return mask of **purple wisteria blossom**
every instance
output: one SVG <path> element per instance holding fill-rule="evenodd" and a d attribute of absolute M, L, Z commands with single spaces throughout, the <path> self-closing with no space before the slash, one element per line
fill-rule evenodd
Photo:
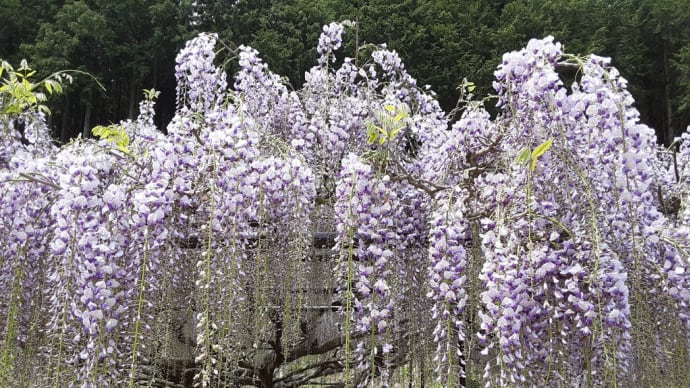
<path fill-rule="evenodd" d="M 431 217 L 431 228 L 429 232 L 429 279 L 430 291 L 427 296 L 434 302 L 432 309 L 432 319 L 437 322 L 433 332 L 434 340 L 438 345 L 435 357 L 437 380 L 448 386 L 453 386 L 466 376 L 463 349 L 466 334 L 463 323 L 463 315 L 467 300 L 466 282 L 467 278 L 467 252 L 464 245 L 469 241 L 468 225 L 464 212 L 464 202 L 467 198 L 466 193 L 459 192 L 450 197 L 443 196 L 435 199 L 438 203 Z"/>
<path fill-rule="evenodd" d="M 376 179 L 372 168 L 351 154 L 344 160 L 336 193 L 337 197 L 336 210 L 338 217 L 338 242 L 341 252 L 351 250 L 347 257 L 342 257 L 340 274 L 341 292 L 344 298 L 351 298 L 354 306 L 354 332 L 363 334 L 364 339 L 358 343 L 356 350 L 358 369 L 365 371 L 367 377 L 360 384 L 365 385 L 379 373 L 386 381 L 387 370 L 374 364 L 374 359 L 378 354 L 385 359 L 393 346 L 386 340 L 388 331 L 393 327 L 394 303 L 390 290 L 390 279 L 395 259 L 395 250 L 400 242 L 400 238 L 395 227 L 396 194 L 389 186 L 389 177 L 385 176 Z M 357 256 L 357 262 L 353 264 L 353 256 Z"/>
<path fill-rule="evenodd" d="M 332 54 L 342 45 L 342 35 L 345 31 L 343 25 L 339 23 L 334 22 L 323 27 L 323 32 L 320 36 L 317 48 L 317 52 L 319 56 L 319 64 L 322 65 L 335 61 L 335 56 Z"/>
<path fill-rule="evenodd" d="M 223 102 L 227 85 L 225 73 L 213 65 L 215 54 L 214 49 L 218 35 L 214 34 L 201 33 L 197 38 L 190 40 L 177 56 L 176 61 L 175 73 L 177 81 L 177 103 L 180 110 L 187 108 L 194 112 L 202 112 L 211 107 Z"/>

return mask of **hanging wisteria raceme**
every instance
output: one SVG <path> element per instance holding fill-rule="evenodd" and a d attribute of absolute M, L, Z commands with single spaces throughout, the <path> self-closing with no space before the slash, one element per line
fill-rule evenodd
<path fill-rule="evenodd" d="M 57 150 L 52 141 L 48 127 L 47 127 L 45 114 L 41 112 L 33 112 L 29 111 L 20 115 L 5 115 L 0 122 L 3 126 L 0 131 L 0 142 L 3 146 L 0 150 L 0 168 L 8 168 L 13 169 L 32 157 L 46 157 L 54 154 Z"/>
<path fill-rule="evenodd" d="M 611 158 L 614 196 L 622 210 L 624 219 L 607 215 L 612 225 L 611 233 L 621 239 L 612 240 L 621 243 L 616 248 L 620 250 L 622 259 L 628 267 L 634 267 L 632 274 L 635 290 L 645 291 L 649 284 L 662 283 L 662 290 L 676 300 L 675 312 L 667 311 L 671 306 L 663 306 L 652 314 L 668 313 L 677 314 L 687 328 L 689 322 L 690 295 L 679 291 L 686 288 L 690 279 L 686 270 L 688 265 L 685 248 L 688 244 L 688 234 L 681 230 L 672 231 L 669 219 L 674 214 L 663 214 L 664 210 L 669 213 L 663 194 L 658 195 L 665 182 L 652 168 L 659 157 L 656 146 L 656 138 L 653 130 L 639 123 L 639 113 L 634 109 L 632 97 L 625 89 L 627 83 L 616 70 L 607 68 L 609 60 L 594 56 L 584 67 L 587 76 L 581 82 L 582 91 L 587 94 L 599 104 L 597 125 L 610 131 L 614 142 L 608 147 L 617 146 L 615 156 Z M 656 294 L 656 287 L 652 286 L 649 292 Z M 658 271 L 659 267 L 663 267 L 663 276 Z M 585 113 L 591 115 L 591 105 Z M 590 125 L 595 125 L 589 118 Z"/>
<path fill-rule="evenodd" d="M 670 212 L 660 191 L 670 179 L 663 176 L 663 171 L 655 171 L 659 158 L 654 131 L 639 122 L 639 114 L 633 106 L 633 99 L 626 90 L 626 82 L 615 69 L 609 67 L 609 59 L 592 56 L 583 68 L 583 77 L 573 94 L 573 112 L 585 125 L 582 131 L 600 142 L 599 149 L 582 152 L 587 156 L 583 168 L 591 182 L 591 191 L 599 204 L 598 214 L 605 222 L 600 221 L 599 232 L 607 238 L 608 245 L 618 256 L 628 274 L 628 286 L 631 290 L 630 301 L 631 314 L 639 316 L 668 316 L 651 331 L 640 325 L 632 328 L 632 346 L 641 348 L 660 332 L 673 333 L 670 337 L 687 343 L 687 329 L 679 328 L 688 324 L 688 295 L 678 291 L 687 287 L 687 252 L 683 247 L 688 245 L 688 234 L 676 229 L 673 222 L 674 215 Z M 650 298 L 658 298 L 664 293 L 674 299 L 673 303 L 649 303 Z M 568 138 L 572 144 L 581 144 L 582 140 L 575 141 Z M 667 357 L 657 352 L 657 357 Z M 591 172 L 599 170 L 598 176 Z M 615 207 L 619 212 L 610 212 Z M 639 381 L 643 386 L 649 383 Z"/>
<path fill-rule="evenodd" d="M 175 73 L 177 81 L 177 103 L 180 110 L 188 108 L 193 112 L 203 112 L 212 107 L 223 103 L 224 93 L 227 87 L 226 75 L 223 71 L 213 65 L 217 35 L 215 34 L 202 33 L 195 39 L 188 42 L 185 48 L 181 50 L 176 59 Z"/>
<path fill-rule="evenodd" d="M 616 359 L 628 350 L 629 310 L 625 273 L 620 263 L 610 251 L 595 252 L 589 242 L 563 238 L 554 226 L 542 225 L 547 230 L 551 229 L 549 238 L 539 241 L 534 236 L 531 247 L 519 246 L 520 237 L 513 234 L 505 225 L 491 223 L 486 221 L 483 248 L 487 256 L 481 277 L 487 289 L 481 293 L 483 304 L 481 340 L 487 342 L 487 355 L 495 350 L 496 356 L 487 365 L 484 378 L 499 386 L 507 385 L 528 386 L 534 385 L 549 386 L 571 382 L 600 384 L 604 382 L 615 383 L 621 361 Z M 589 380 L 593 374 L 599 376 L 597 381 Z"/>
<path fill-rule="evenodd" d="M 51 217 L 56 227 L 50 246 L 51 254 L 47 263 L 47 284 L 52 316 L 47 329 L 47 336 L 58 343 L 51 353 L 50 369 L 53 381 L 82 382 L 84 386 L 110 385 L 119 378 L 120 370 L 114 366 L 119 357 L 121 348 L 126 346 L 118 336 L 118 323 L 126 311 L 124 290 L 130 286 L 121 279 L 125 274 L 117 264 L 117 258 L 124 255 L 118 243 L 119 236 L 111 236 L 108 223 L 104 217 L 109 208 L 103 203 L 102 192 L 111 179 L 114 160 L 103 152 L 91 165 L 82 151 L 91 153 L 100 147 L 92 145 L 81 149 L 74 146 L 65 148 L 56 156 L 64 170 L 58 172 L 56 184 L 60 187 L 57 199 L 50 208 Z M 66 373 L 66 365 L 77 366 L 79 373 L 71 377 Z"/>
<path fill-rule="evenodd" d="M 506 113 L 507 138 L 513 138 L 513 152 L 507 154 L 507 164 L 520 159 L 519 152 L 526 152 L 525 161 L 513 167 L 512 191 L 521 194 L 513 198 L 500 219 L 494 219 L 491 229 L 484 236 L 484 250 L 487 255 L 483 276 L 487 289 L 483 295 L 490 319 L 485 319 L 485 328 L 501 332 L 496 363 L 487 364 L 486 375 L 496 375 L 495 384 L 502 385 L 508 383 L 523 385 L 535 380 L 544 386 L 573 378 L 560 370 L 560 365 L 576 362 L 614 385 L 622 363 L 618 359 L 626 348 L 629 309 L 626 286 L 620 290 L 624 298 L 617 298 L 613 285 L 626 278 L 625 271 L 600 241 L 598 209 L 589 182 L 578 181 L 578 161 L 571 156 L 572 149 L 567 142 L 572 122 L 553 106 L 564 106 L 566 94 L 555 71 L 555 65 L 560 53 L 559 46 L 550 39 L 532 42 L 521 52 L 506 54 L 497 74 L 497 91 Z M 566 336 L 574 343 L 581 340 L 581 346 L 590 350 L 579 360 L 552 356 L 572 354 L 560 349 L 559 339 Z M 568 203 L 579 193 L 586 201 L 574 220 L 567 211 L 578 205 Z M 581 257 L 572 257 L 572 245 L 579 246 Z M 588 236 L 584 241 L 572 241 L 573 236 Z M 552 324 L 554 317 L 560 320 L 558 325 Z M 582 278 L 582 271 L 589 273 L 589 277 Z M 618 328 L 620 332 L 611 333 L 612 327 Z M 575 169 L 577 174 L 564 174 Z M 518 104 L 523 99 L 530 102 Z"/>
<path fill-rule="evenodd" d="M 392 250 L 399 242 L 399 238 L 392 224 L 392 214 L 395 202 L 394 194 L 386 185 L 390 178 L 386 176 L 378 177 L 371 167 L 351 153 L 344 161 L 337 187 L 335 208 L 338 222 L 338 248 L 341 252 L 339 278 L 340 293 L 352 307 L 346 308 L 347 320 L 352 319 L 352 331 L 356 337 L 362 338 L 356 346 L 355 364 L 364 374 L 358 384 L 362 386 L 372 383 L 372 379 L 380 374 L 386 376 L 385 361 L 393 346 L 387 342 L 386 335 L 393 316 L 393 308 L 388 279 L 394 254 Z"/>
<path fill-rule="evenodd" d="M 342 36 L 345 31 L 341 24 L 332 23 L 324 28 L 324 32 L 321 36 L 317 50 L 319 54 L 318 64 L 305 74 L 305 82 L 301 95 L 305 118 L 304 123 L 300 128 L 303 132 L 294 134 L 302 136 L 292 140 L 297 145 L 305 149 L 305 155 L 311 164 L 332 178 L 340 169 L 340 161 L 348 152 L 356 150 L 358 153 L 366 147 L 366 138 L 354 135 L 365 126 L 365 119 L 369 114 L 372 95 L 360 95 L 367 87 L 356 87 L 352 90 L 350 81 L 362 86 L 364 82 L 356 77 L 361 74 L 349 58 L 345 58 L 342 67 L 334 72 L 331 66 L 335 59 L 334 51 L 342 45 Z M 328 186 L 328 182 L 318 181 L 317 186 Z M 330 195 L 333 193 L 325 193 L 322 195 Z M 317 178 L 324 179 L 317 174 Z"/>
<path fill-rule="evenodd" d="M 279 76 L 269 71 L 267 66 L 261 59 L 257 50 L 247 46 L 239 46 L 238 51 L 240 70 L 234 80 L 234 90 L 242 101 L 247 116 L 256 118 L 261 117 L 266 119 L 257 124 L 265 127 L 259 129 L 278 136 L 283 140 L 289 142 L 296 136 L 302 135 L 301 133 L 293 134 L 292 124 L 284 120 L 289 111 L 295 109 L 294 105 L 299 104 L 294 93 L 289 93 L 286 86 L 282 83 Z"/>
<path fill-rule="evenodd" d="M 465 214 L 465 201 L 468 195 L 462 191 L 448 196 L 437 198 L 438 203 L 431 217 L 431 228 L 429 232 L 429 280 L 431 289 L 428 296 L 434 303 L 432 310 L 432 319 L 437 322 L 433 333 L 437 348 L 435 357 L 437 380 L 447 386 L 458 386 L 466 377 L 463 349 L 465 338 L 463 315 L 467 300 L 467 291 L 465 287 L 467 276 L 467 253 L 464 246 L 469 239 L 468 223 Z"/>
<path fill-rule="evenodd" d="M 334 22 L 323 27 L 323 32 L 320 36 L 317 47 L 317 52 L 319 55 L 319 64 L 323 65 L 329 62 L 334 62 L 335 60 L 334 52 L 342 45 L 342 35 L 344 32 L 344 25 Z"/>
<path fill-rule="evenodd" d="M 51 223 L 49 212 L 53 189 L 51 181 L 43 174 L 47 172 L 41 159 L 33 159 L 13 158 L 13 163 L 17 168 L 13 173 L 0 170 L 0 232 L 4 237 L 0 245 L 0 288 L 5 296 L 0 303 L 0 314 L 3 318 L 0 322 L 0 340 L 3 344 L 0 354 L 0 381 L 7 381 L 12 374 L 27 373 L 23 369 L 14 367 L 27 364 L 29 360 L 24 354 L 36 352 L 42 338 L 42 324 L 46 318 L 44 301 L 45 261 L 49 251 L 48 245 L 51 233 Z"/>
<path fill-rule="evenodd" d="M 178 123 L 193 129 L 180 131 L 179 141 L 185 141 L 184 133 L 198 133 L 197 144 L 189 145 L 203 155 L 202 164 L 209 181 L 197 180 L 190 185 L 203 192 L 207 200 L 193 205 L 202 230 L 199 237 L 205 252 L 196 265 L 199 270 L 197 285 L 202 291 L 200 295 L 201 308 L 197 315 L 197 345 L 201 351 L 196 360 L 206 365 L 198 376 L 201 385 L 207 384 L 218 371 L 218 350 L 230 351 L 243 346 L 253 346 L 257 340 L 269 340 L 273 312 L 266 310 L 270 291 L 282 288 L 267 282 L 279 275 L 274 270 L 281 268 L 268 253 L 270 247 L 278 247 L 282 242 L 301 251 L 305 243 L 297 243 L 307 238 L 314 195 L 314 184 L 311 170 L 294 151 L 290 151 L 290 140 L 301 138 L 285 125 L 286 116 L 299 105 L 274 74 L 268 72 L 252 48 L 240 47 L 240 71 L 235 80 L 236 105 L 222 103 L 207 107 L 201 122 L 193 116 L 180 115 Z M 228 340 L 221 337 L 249 329 L 255 338 Z M 254 324 L 248 325 L 237 313 L 244 310 L 253 315 Z M 295 320 L 285 330 L 294 331 L 299 322 Z M 265 155 L 265 150 L 278 151 L 280 156 Z M 201 83 L 187 85 L 190 89 L 206 87 Z M 201 67 L 213 69 L 212 58 L 208 57 L 209 63 Z M 300 275 L 289 274 L 294 282 Z M 300 261 L 301 256 L 289 259 Z M 237 360 L 230 360 L 230 364 L 237 364 Z M 292 283 L 283 286 L 295 288 Z"/>
<path fill-rule="evenodd" d="M 679 252 L 671 253 L 658 243 L 669 226 L 653 193 L 660 183 L 652 180 L 659 175 L 651 170 L 657 165 L 653 132 L 637 122 L 637 113 L 631 106 L 631 98 L 625 90 L 625 83 L 605 60 L 594 56 L 582 66 L 583 77 L 569 94 L 563 88 L 554 69 L 559 54 L 558 47 L 548 40 L 531 42 L 522 52 L 506 55 L 497 75 L 498 80 L 513 81 L 508 88 L 497 82 L 509 131 L 506 135 L 522 141 L 506 143 L 515 151 L 506 153 L 506 163 L 517 163 L 522 151 L 527 167 L 512 170 L 521 172 L 512 181 L 516 190 L 523 186 L 526 197 L 516 203 L 523 207 L 513 210 L 525 221 L 511 220 L 511 234 L 523 228 L 521 240 L 527 240 L 528 246 L 510 248 L 529 255 L 545 249 L 539 242 L 549 241 L 548 246 L 554 248 L 567 243 L 574 237 L 579 259 L 566 259 L 567 266 L 558 271 L 572 277 L 579 265 L 586 269 L 588 277 L 568 284 L 570 288 L 579 282 L 580 292 L 566 297 L 574 307 L 564 310 L 575 312 L 575 328 L 592 337 L 585 342 L 592 352 L 590 361 L 580 359 L 579 364 L 598 371 L 598 383 L 615 384 L 618 378 L 629 375 L 630 347 L 630 308 L 649 308 L 638 295 L 646 295 L 645 285 L 659 283 L 659 275 L 652 268 L 666 266 L 666 273 L 673 267 L 675 275 L 685 273 L 677 263 Z M 628 285 L 631 280 L 636 292 L 628 298 Z M 679 301 L 681 319 L 687 315 Z M 530 290 L 536 289 L 537 283 L 531 280 Z M 666 311 L 670 306 L 664 303 L 659 311 Z M 527 272 L 518 266 L 517 275 Z M 487 276 L 495 269 L 485 267 Z M 519 254 L 511 260 L 521 262 Z M 539 368 L 529 367 L 532 374 Z"/>

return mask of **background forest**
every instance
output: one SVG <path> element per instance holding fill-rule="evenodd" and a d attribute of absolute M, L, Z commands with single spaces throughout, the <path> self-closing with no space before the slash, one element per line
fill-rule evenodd
<path fill-rule="evenodd" d="M 459 96 L 459 87 L 464 77 L 477 85 L 477 96 L 491 92 L 493 74 L 503 53 L 521 47 L 529 38 L 553 35 L 572 53 L 595 53 L 613 58 L 613 63 L 627 78 L 643 122 L 656 129 L 659 142 L 669 145 L 690 123 L 690 27 L 690 3 L 685 0 L 565 0 L 561 1 L 507 0 L 409 0 L 394 2 L 379 0 L 286 0 L 282 1 L 162 0 L 81 1 L 4 0 L 0 12 L 0 57 L 11 63 L 18 63 L 23 58 L 44 74 L 66 69 L 75 69 L 91 73 L 105 86 L 105 91 L 89 77 L 79 77 L 64 94 L 51 100 L 51 124 L 55 137 L 64 142 L 80 133 L 88 134 L 93 126 L 135 117 L 142 88 L 154 88 L 162 92 L 157 108 L 156 125 L 163 130 L 175 111 L 174 57 L 188 39 L 202 31 L 217 32 L 222 42 L 232 48 L 244 44 L 257 48 L 274 73 L 286 75 L 292 88 L 299 88 L 317 56 L 314 46 L 323 25 L 335 20 L 357 21 L 357 27 L 344 35 L 345 55 L 354 56 L 355 48 L 385 42 L 400 54 L 410 73 L 419 83 L 431 85 L 444 111 L 451 111 Z M 227 71 L 234 72 L 235 62 L 226 57 Z"/>

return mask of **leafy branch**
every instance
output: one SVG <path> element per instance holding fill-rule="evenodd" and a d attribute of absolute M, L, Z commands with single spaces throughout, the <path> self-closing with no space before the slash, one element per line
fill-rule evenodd
<path fill-rule="evenodd" d="M 39 81 L 33 82 L 37 71 L 32 69 L 24 58 L 20 63 L 20 67 L 16 69 L 6 61 L 0 59 L 0 108 L 3 115 L 9 117 L 16 117 L 28 111 L 34 111 L 51 115 L 50 109 L 45 105 L 48 95 L 64 93 L 64 84 L 73 82 L 73 74 L 85 75 L 93 79 L 102 90 L 106 89 L 92 74 L 77 70 L 66 70 L 53 73 Z"/>

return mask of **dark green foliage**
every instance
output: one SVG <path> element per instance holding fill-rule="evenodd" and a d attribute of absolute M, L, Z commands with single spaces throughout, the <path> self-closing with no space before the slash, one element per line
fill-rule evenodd
<path fill-rule="evenodd" d="M 33 37 L 22 42 L 19 55 L 28 58 L 44 73 L 49 74 L 60 69 L 73 69 L 90 73 L 107 88 L 103 92 L 96 83 L 87 77 L 78 77 L 61 100 L 54 102 L 52 123 L 56 130 L 56 136 L 65 141 L 80 133 L 89 137 L 91 127 L 97 124 L 105 124 L 135 115 L 142 88 L 156 87 L 164 92 L 160 107 L 163 115 L 174 110 L 174 56 L 186 39 L 193 36 L 190 19 L 192 12 L 191 3 L 168 0 L 131 0 L 114 2 L 102 0 L 69 1 L 59 6 L 54 14 L 43 21 Z"/>
<path fill-rule="evenodd" d="M 43 0 L 3 0 L 0 10 L 0 57 L 11 63 L 18 63 L 22 59 L 19 54 L 19 48 L 22 43 L 30 42 L 34 40 L 41 24 L 53 18 L 58 7 L 55 2 Z"/>

